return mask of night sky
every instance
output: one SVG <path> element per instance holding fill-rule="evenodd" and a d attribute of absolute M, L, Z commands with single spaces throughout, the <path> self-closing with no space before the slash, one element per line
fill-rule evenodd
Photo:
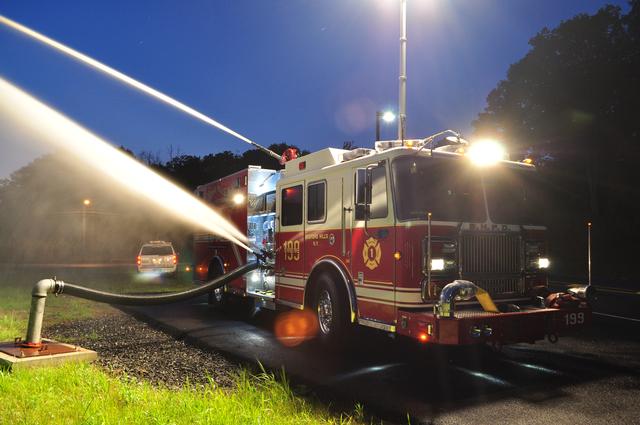
<path fill-rule="evenodd" d="M 314 0 L 144 1 L 42 1 L 6 0 L 0 3 L 0 13 L 117 69 L 189 105 L 263 145 L 284 142 L 310 150 L 340 146 L 349 139 L 359 146 L 373 146 L 375 110 L 397 109 L 399 49 L 399 2 L 395 0 Z M 528 52 L 528 40 L 544 27 L 552 27 L 580 12 L 592 13 L 608 2 L 626 7 L 626 1 L 569 0 L 408 0 L 408 76 L 407 137 L 423 137 L 448 127 L 470 133 L 471 122 L 484 107 L 486 96 L 506 74 L 508 67 Z M 170 152 L 201 155 L 224 150 L 243 152 L 248 145 L 158 102 L 7 28 L 0 27 L 0 75 L 117 145 L 123 145 L 136 153 L 150 151 L 167 160 Z M 5 177 L 41 152 L 21 146 L 21 141 L 3 136 L 0 127 L 0 177 Z M 395 138 L 395 124 L 383 127 L 383 138 Z"/>

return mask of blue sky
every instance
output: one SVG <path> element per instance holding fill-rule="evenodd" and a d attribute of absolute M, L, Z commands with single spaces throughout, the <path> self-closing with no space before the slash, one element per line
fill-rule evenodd
<path fill-rule="evenodd" d="M 399 9 L 397 0 L 288 0 L 168 1 L 46 1 L 10 0 L 0 3 L 0 13 L 72 47 L 186 103 L 261 144 L 284 142 L 314 151 L 328 146 L 339 147 L 349 139 L 361 146 L 373 145 L 375 110 L 397 107 L 399 47 Z M 608 2 L 626 7 L 626 1 L 560 0 L 408 0 L 408 72 L 407 137 L 423 137 L 448 127 L 469 133 L 472 119 L 484 108 L 486 96 L 506 74 L 508 67 L 528 51 L 528 40 L 545 26 L 552 27 L 578 13 L 592 13 Z M 103 137 L 136 152 L 149 151 L 168 159 L 169 151 L 199 155 L 226 150 L 242 153 L 248 145 L 139 93 L 6 28 L 0 27 L 0 77 L 11 81 Z M 0 177 L 6 177 L 43 150 L 25 147 L 17 137 L 3 137 L 0 128 Z M 395 137 L 394 125 L 383 128 L 383 138 Z"/>

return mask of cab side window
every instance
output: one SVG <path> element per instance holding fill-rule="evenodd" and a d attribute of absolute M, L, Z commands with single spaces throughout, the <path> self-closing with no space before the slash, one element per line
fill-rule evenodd
<path fill-rule="evenodd" d="M 303 211 L 303 186 L 301 185 L 294 186 L 282 189 L 281 194 L 282 203 L 281 222 L 282 226 L 302 225 Z"/>
<path fill-rule="evenodd" d="M 321 222 L 325 220 L 325 216 L 326 204 L 325 200 L 326 188 L 326 184 L 323 180 L 322 182 L 312 183 L 307 186 L 307 222 Z"/>

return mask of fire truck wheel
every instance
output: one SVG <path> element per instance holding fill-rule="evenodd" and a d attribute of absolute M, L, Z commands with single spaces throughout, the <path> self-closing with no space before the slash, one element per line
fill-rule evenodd
<path fill-rule="evenodd" d="M 349 329 L 348 322 L 348 312 L 345 298 L 335 284 L 331 275 L 324 273 L 317 277 L 317 284 L 312 305 L 314 311 L 317 316 L 319 328 L 319 335 L 320 341 L 331 346 L 339 346 L 346 338 Z"/>
<path fill-rule="evenodd" d="M 214 290 L 208 294 L 208 304 L 212 305 L 213 306 L 222 306 L 224 303 L 225 296 L 223 288 L 219 288 Z"/>

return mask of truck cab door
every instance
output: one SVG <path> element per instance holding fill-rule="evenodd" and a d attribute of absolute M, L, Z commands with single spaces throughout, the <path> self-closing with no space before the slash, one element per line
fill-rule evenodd
<path fill-rule="evenodd" d="M 351 270 L 358 300 L 358 310 L 360 318 L 390 324 L 394 322 L 396 315 L 395 307 L 394 280 L 395 225 L 390 193 L 390 183 L 387 162 L 383 161 L 363 168 L 354 169 L 354 202 L 351 237 Z"/>

